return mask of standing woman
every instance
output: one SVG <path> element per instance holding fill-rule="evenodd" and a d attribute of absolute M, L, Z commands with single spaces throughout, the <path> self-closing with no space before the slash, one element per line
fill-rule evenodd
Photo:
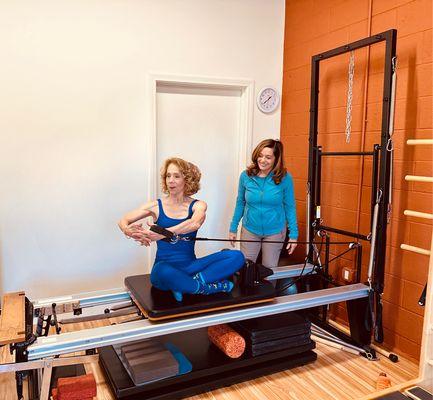
<path fill-rule="evenodd" d="M 151 201 L 124 215 L 118 224 L 123 233 L 143 245 L 149 246 L 153 241 L 157 241 L 157 253 L 150 277 L 152 285 L 163 291 L 172 291 L 174 298 L 180 302 L 184 293 L 207 295 L 220 292 L 231 292 L 234 283 L 227 279 L 244 265 L 244 257 L 242 253 L 236 250 L 222 251 L 197 259 L 194 250 L 196 233 L 205 220 L 207 206 L 205 202 L 191 197 L 200 189 L 201 172 L 195 165 L 180 158 L 170 158 L 165 161 L 161 171 L 162 191 L 167 195 L 162 198 Z M 175 240 L 171 242 L 164 241 L 165 237 L 143 227 L 138 221 L 147 217 L 152 217 L 154 223 L 172 232 Z M 193 240 L 176 240 L 185 236 Z"/>
<path fill-rule="evenodd" d="M 259 240 L 283 242 L 286 237 L 287 227 L 289 231 L 289 241 L 287 247 L 288 253 L 292 254 L 297 245 L 298 233 L 294 192 L 293 179 L 284 166 L 283 153 L 283 144 L 278 140 L 266 139 L 259 143 L 252 153 L 252 163 L 240 176 L 236 205 L 230 227 L 229 240 L 236 240 L 239 222 L 242 218 L 241 239 L 256 240 L 258 242 L 241 242 L 240 248 L 245 257 L 255 262 L 261 249 L 262 253 L 262 264 L 269 268 L 277 266 L 283 243 L 261 243 Z M 290 293 L 296 293 L 296 286 L 292 284 L 290 288 Z"/>

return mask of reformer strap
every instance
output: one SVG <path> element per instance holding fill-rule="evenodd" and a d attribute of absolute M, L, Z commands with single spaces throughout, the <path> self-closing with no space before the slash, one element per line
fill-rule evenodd
<path fill-rule="evenodd" d="M 174 243 L 173 240 L 174 237 L 177 236 L 176 241 L 177 243 L 178 239 L 178 235 L 158 225 L 152 225 L 150 228 L 151 231 L 166 237 L 162 240 L 170 241 Z"/>
<path fill-rule="evenodd" d="M 240 239 L 230 240 L 232 239 L 219 238 L 191 237 L 185 236 L 181 236 L 164 228 L 157 225 L 152 225 L 150 228 L 151 231 L 159 234 L 166 237 L 162 240 L 168 241 L 174 244 L 180 241 L 208 241 L 231 242 L 239 242 L 262 243 L 268 243 L 279 244 L 286 243 L 286 241 L 274 241 L 260 240 Z M 329 242 L 329 244 L 338 244 L 353 245 L 357 242 L 349 241 L 338 241 L 334 242 Z M 319 244 L 322 242 L 308 241 L 297 241 L 296 244 Z"/>

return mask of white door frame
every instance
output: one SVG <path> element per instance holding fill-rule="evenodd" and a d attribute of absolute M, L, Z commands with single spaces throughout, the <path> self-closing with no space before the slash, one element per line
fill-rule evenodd
<path fill-rule="evenodd" d="M 212 77 L 205 77 L 189 76 L 155 73 L 149 73 L 148 78 L 148 86 L 147 117 L 148 124 L 147 147 L 147 199 L 156 199 L 159 180 L 159 167 L 156 163 L 157 157 L 157 151 L 156 100 L 157 88 L 159 84 L 182 86 L 188 88 L 231 89 L 240 91 L 240 110 L 238 134 L 238 139 L 239 147 L 232 150 L 238 152 L 238 175 L 245 169 L 252 150 L 253 128 L 254 92 L 254 81 L 247 79 L 232 79 Z M 148 264 L 150 269 L 153 253 L 151 250 L 148 254 Z"/>

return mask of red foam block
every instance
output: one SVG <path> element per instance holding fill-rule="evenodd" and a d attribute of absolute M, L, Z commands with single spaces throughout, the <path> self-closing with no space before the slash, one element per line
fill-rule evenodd
<path fill-rule="evenodd" d="M 59 378 L 57 384 L 57 400 L 83 400 L 92 399 L 97 394 L 96 387 L 96 382 L 94 377 L 92 373 L 76 377 Z"/>

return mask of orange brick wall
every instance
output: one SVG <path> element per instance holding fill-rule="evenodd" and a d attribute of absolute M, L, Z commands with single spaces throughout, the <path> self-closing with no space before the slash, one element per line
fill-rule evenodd
<path fill-rule="evenodd" d="M 433 213 L 432 184 L 404 182 L 404 174 L 432 175 L 432 146 L 412 147 L 404 145 L 407 138 L 432 138 L 432 0 L 286 0 L 284 67 L 282 104 L 281 139 L 284 143 L 288 168 L 294 177 L 301 237 L 305 238 L 305 204 L 307 175 L 311 57 L 316 54 L 392 28 L 398 29 L 397 47 L 398 67 L 394 140 L 395 151 L 392 218 L 389 226 L 384 301 L 384 320 L 385 346 L 403 355 L 419 358 L 424 309 L 417 304 L 427 277 L 428 257 L 399 250 L 399 244 L 404 243 L 429 249 L 433 225 L 426 220 L 405 217 L 402 212 L 407 209 Z M 381 101 L 383 85 L 384 43 L 355 52 L 355 70 L 352 117 L 352 135 L 350 144 L 345 143 L 345 128 L 347 77 L 349 53 L 321 62 L 319 106 L 319 144 L 327 151 L 371 151 L 374 143 L 380 143 Z M 362 165 L 358 158 L 335 158 L 324 161 L 322 168 L 322 216 L 326 225 L 367 234 L 370 220 L 371 162 L 367 158 Z M 343 265 L 353 266 L 352 256 L 348 256 L 333 263 L 331 272 L 337 278 Z M 333 318 L 345 320 L 346 314 L 343 305 L 332 309 Z M 363 277 L 365 281 L 369 252 L 367 244 L 364 248 Z M 331 239 L 347 239 L 331 233 Z M 340 251 L 336 248 L 332 248 L 334 256 Z"/>

